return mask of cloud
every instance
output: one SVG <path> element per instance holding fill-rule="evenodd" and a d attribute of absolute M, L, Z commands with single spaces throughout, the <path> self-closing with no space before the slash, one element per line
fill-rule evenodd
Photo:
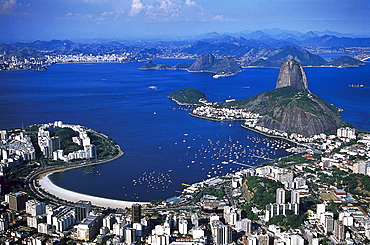
<path fill-rule="evenodd" d="M 132 0 L 131 9 L 129 12 L 129 16 L 135 16 L 139 14 L 146 9 L 145 5 L 140 1 L 142 0 Z"/>
<path fill-rule="evenodd" d="M 186 0 L 185 4 L 186 2 L 186 5 L 191 6 L 196 6 L 196 2 L 190 0 Z"/>
<path fill-rule="evenodd" d="M 3 11 L 11 11 L 17 4 L 16 0 L 8 0 L 6 1 L 0 1 L 0 5 L 1 7 L 0 9 Z"/>
<path fill-rule="evenodd" d="M 205 10 L 194 0 L 132 0 L 129 2 L 120 3 L 114 2 L 116 4 L 107 4 L 113 2 L 113 0 L 99 0 L 107 3 L 102 5 L 95 0 L 79 0 L 83 1 L 91 6 L 96 6 L 93 8 L 87 8 L 83 10 L 71 9 L 68 14 L 66 14 L 60 19 L 79 19 L 82 21 L 90 20 L 99 23 L 112 23 L 117 21 L 152 22 L 165 22 L 188 21 L 224 21 L 223 15 L 218 15 L 212 14 Z M 95 11 L 100 9 L 102 12 Z M 98 4 L 100 8 L 97 8 Z"/>
<path fill-rule="evenodd" d="M 131 7 L 128 15 L 131 19 L 135 19 L 143 21 L 187 21 L 191 20 L 194 21 L 215 20 L 220 18 L 206 11 L 194 1 L 190 0 L 132 0 Z"/>
<path fill-rule="evenodd" d="M 19 4 L 18 5 L 17 0 L 0 0 L 0 13 L 3 14 L 13 14 Z"/>
<path fill-rule="evenodd" d="M 213 20 L 220 21 L 226 20 L 225 19 L 223 15 L 216 15 L 213 17 Z"/>
<path fill-rule="evenodd" d="M 76 17 L 81 18 L 79 17 L 91 19 L 93 16 L 92 14 L 89 14 L 75 13 L 70 12 L 65 15 L 68 17 Z"/>
<path fill-rule="evenodd" d="M 57 17 L 57 19 L 80 20 L 81 21 L 92 21 L 95 23 L 105 23 L 113 21 L 119 19 L 124 15 L 124 11 L 106 11 L 99 14 L 85 13 L 74 13 L 70 12 L 66 14 L 62 17 Z"/>

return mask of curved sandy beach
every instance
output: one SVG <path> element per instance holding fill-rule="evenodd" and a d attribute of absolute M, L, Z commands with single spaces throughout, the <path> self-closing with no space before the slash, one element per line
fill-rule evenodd
<path fill-rule="evenodd" d="M 80 200 L 91 201 L 92 205 L 108 208 L 108 207 L 113 208 L 122 208 L 131 207 L 133 203 L 145 204 L 149 204 L 146 202 L 136 202 L 128 201 L 116 200 L 105 198 L 92 196 L 84 194 L 79 193 L 62 188 L 52 183 L 48 177 L 49 174 L 38 180 L 39 184 L 43 190 L 61 199 L 66 200 L 72 202 L 77 202 Z"/>

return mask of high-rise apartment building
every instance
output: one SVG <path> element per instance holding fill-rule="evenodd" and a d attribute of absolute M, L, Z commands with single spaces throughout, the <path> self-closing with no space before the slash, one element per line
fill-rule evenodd
<path fill-rule="evenodd" d="M 211 228 L 213 239 L 214 244 L 218 245 L 231 244 L 232 242 L 232 231 L 231 227 L 227 225 L 223 225 L 219 220 L 215 220 L 211 222 Z"/>
<path fill-rule="evenodd" d="M 342 138 L 356 139 L 356 130 L 353 128 L 345 127 L 347 128 L 341 128 L 337 129 L 337 137 Z"/>
<path fill-rule="evenodd" d="M 96 157 L 97 153 L 95 145 L 86 145 L 84 146 L 85 156 L 87 159 L 94 158 Z"/>
<path fill-rule="evenodd" d="M 139 204 L 133 204 L 132 207 L 132 223 L 140 223 L 141 221 L 141 205 Z"/>
<path fill-rule="evenodd" d="M 345 227 L 341 221 L 339 220 L 335 220 L 334 223 L 334 231 L 333 231 L 335 239 L 339 242 L 344 242 L 345 240 Z"/>
<path fill-rule="evenodd" d="M 9 208 L 10 209 L 16 211 L 21 211 L 26 209 L 26 202 L 28 199 L 28 198 L 27 194 L 20 192 L 16 192 L 18 193 L 12 193 L 8 194 Z"/>
<path fill-rule="evenodd" d="M 323 224 L 326 234 L 330 232 L 333 232 L 334 228 L 334 221 L 333 216 L 329 215 L 325 215 L 325 217 L 323 219 Z"/>
<path fill-rule="evenodd" d="M 26 213 L 30 214 L 31 216 L 35 216 L 45 214 L 45 210 L 46 204 L 35 200 L 28 200 L 26 203 Z"/>
<path fill-rule="evenodd" d="M 127 228 L 125 231 L 125 242 L 128 244 L 132 244 L 136 242 L 136 230 L 132 228 Z"/>
<path fill-rule="evenodd" d="M 86 217 L 83 222 L 78 225 L 77 228 L 77 238 L 80 240 L 87 241 L 91 241 L 99 232 L 103 222 L 102 221 L 103 219 L 101 215 L 93 215 Z"/>
<path fill-rule="evenodd" d="M 92 210 L 91 203 L 90 201 L 84 201 L 80 200 L 75 206 L 75 212 L 76 218 L 75 218 L 77 222 L 81 222 L 84 219 L 89 216 L 90 211 Z"/>
<path fill-rule="evenodd" d="M 279 204 L 284 204 L 285 202 L 285 190 L 282 188 L 278 188 L 276 191 L 276 203 Z"/>
<path fill-rule="evenodd" d="M 298 203 L 296 204 L 300 204 L 300 192 L 296 191 L 292 191 L 291 196 L 291 203 L 293 204 Z"/>

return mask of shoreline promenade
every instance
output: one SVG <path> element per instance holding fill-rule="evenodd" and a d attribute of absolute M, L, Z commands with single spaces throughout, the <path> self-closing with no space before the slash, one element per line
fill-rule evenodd
<path fill-rule="evenodd" d="M 91 166 L 108 162 L 112 161 L 119 158 L 124 154 L 119 145 L 115 145 L 118 151 L 118 154 L 112 158 L 94 162 L 85 164 L 81 164 L 67 167 L 62 167 L 54 169 L 37 171 L 34 175 L 30 176 L 29 181 L 31 189 L 36 195 L 46 197 L 49 195 L 54 196 L 59 199 L 69 202 L 77 203 L 80 200 L 91 201 L 92 205 L 100 207 L 109 208 L 122 208 L 131 207 L 133 203 L 138 203 L 142 205 L 149 204 L 149 202 L 126 201 L 122 200 L 118 200 L 100 197 L 80 193 L 65 189 L 54 184 L 49 178 L 50 175 L 57 172 L 62 172 L 71 169 L 84 167 Z M 102 137 L 107 139 L 108 137 L 101 133 L 97 133 Z M 40 192 L 39 188 L 43 190 L 45 193 Z M 35 186 L 36 183 L 38 183 L 40 187 Z"/>

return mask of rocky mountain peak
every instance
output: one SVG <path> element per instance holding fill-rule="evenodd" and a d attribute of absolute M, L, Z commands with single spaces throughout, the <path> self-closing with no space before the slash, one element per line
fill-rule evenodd
<path fill-rule="evenodd" d="M 208 72 L 217 74 L 228 75 L 234 75 L 242 70 L 238 64 L 237 64 L 233 58 L 227 57 L 217 58 L 213 55 L 209 53 L 207 53 L 198 58 L 188 69 L 188 71 L 193 72 Z"/>
<path fill-rule="evenodd" d="M 291 86 L 297 88 L 301 90 L 308 90 L 308 85 L 306 75 L 304 71 L 302 66 L 295 60 L 293 59 L 289 59 L 281 66 L 279 75 L 276 84 L 276 89 L 279 88 Z"/>

